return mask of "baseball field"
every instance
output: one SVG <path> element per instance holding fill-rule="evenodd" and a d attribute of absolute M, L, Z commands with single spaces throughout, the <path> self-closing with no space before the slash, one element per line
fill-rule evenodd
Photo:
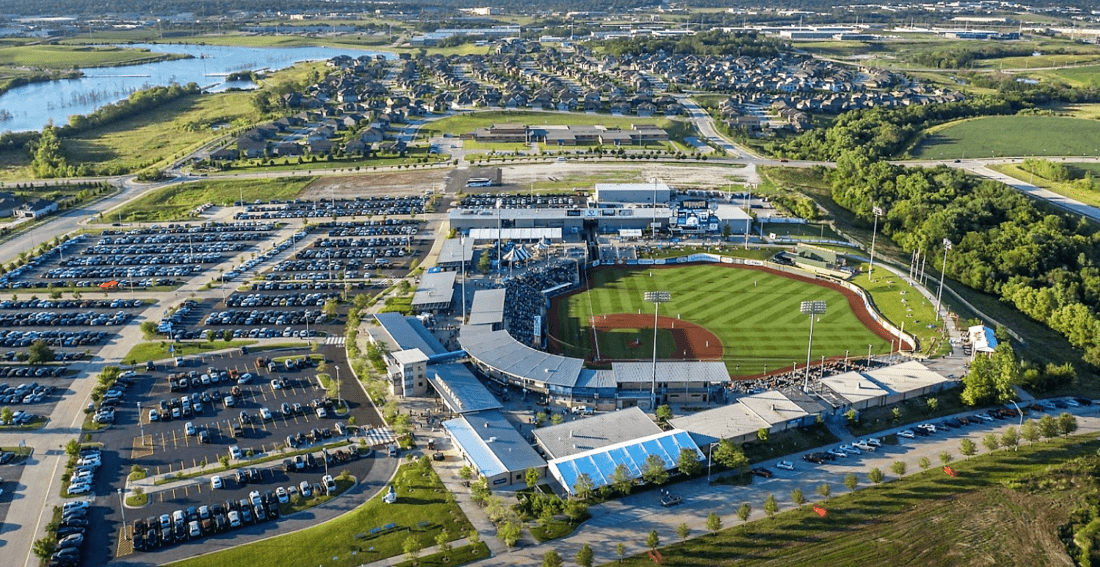
<path fill-rule="evenodd" d="M 764 269 L 718 265 L 689 265 L 672 267 L 600 268 L 588 272 L 589 288 L 553 299 L 550 333 L 552 348 L 565 355 L 594 359 L 598 357 L 592 334 L 598 336 L 599 360 L 649 359 L 653 353 L 654 305 L 643 300 L 646 291 L 670 291 L 671 301 L 660 305 L 657 341 L 659 359 L 723 360 L 732 375 L 749 376 L 805 363 L 810 320 L 799 311 L 801 301 L 826 300 L 828 310 L 815 321 L 812 359 L 843 358 L 847 350 L 852 357 L 865 356 L 870 345 L 872 353 L 887 353 L 891 346 L 886 334 L 876 329 L 858 299 L 848 292 L 805 278 L 794 277 Z"/>

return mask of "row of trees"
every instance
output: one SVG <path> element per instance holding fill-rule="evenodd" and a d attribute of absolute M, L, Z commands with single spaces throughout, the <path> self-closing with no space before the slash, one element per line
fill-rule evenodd
<path fill-rule="evenodd" d="M 618 56 L 625 55 L 655 54 L 661 51 L 667 54 L 690 54 L 702 56 L 727 56 L 731 54 L 752 57 L 777 57 L 782 46 L 778 41 L 756 32 L 728 33 L 718 30 L 713 30 L 687 36 L 671 37 L 660 37 L 642 36 L 634 38 L 624 38 L 605 42 L 604 47 L 610 54 Z"/>
<path fill-rule="evenodd" d="M 833 200 L 870 226 L 875 206 L 886 208 L 885 220 L 879 222 L 883 232 L 908 253 L 917 251 L 937 257 L 943 253 L 943 239 L 949 239 L 954 245 L 947 257 L 947 275 L 975 289 L 1000 297 L 1027 315 L 1064 335 L 1076 347 L 1083 351 L 1085 361 L 1100 365 L 1100 264 L 1100 235 L 1083 219 L 1049 212 L 1012 188 L 992 180 L 978 180 L 952 168 L 908 168 L 874 160 L 858 151 L 845 151 L 837 161 L 837 170 L 828 173 Z"/>

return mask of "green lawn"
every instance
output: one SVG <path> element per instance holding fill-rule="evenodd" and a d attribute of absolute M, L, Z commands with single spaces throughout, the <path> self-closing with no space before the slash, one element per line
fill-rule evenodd
<path fill-rule="evenodd" d="M 190 220 L 190 212 L 199 205 L 210 202 L 220 205 L 231 204 L 243 197 L 246 202 L 261 199 L 265 201 L 291 199 L 295 198 L 303 188 L 313 181 L 315 177 L 230 180 L 213 180 L 175 185 L 148 193 L 118 209 L 111 210 L 103 214 L 102 222 L 157 222 Z"/>
<path fill-rule="evenodd" d="M 750 463 L 762 462 L 780 457 L 797 453 L 810 449 L 838 443 L 839 439 L 829 431 L 825 424 L 814 424 L 809 427 L 803 428 L 796 428 L 770 434 L 767 442 L 751 441 L 743 444 L 743 450 Z"/>
<path fill-rule="evenodd" d="M 277 565 L 281 567 L 351 567 L 403 554 L 403 542 L 410 535 L 415 535 L 426 545 L 434 545 L 434 537 L 444 528 L 455 535 L 468 533 L 472 526 L 457 505 L 447 502 L 447 493 L 434 471 L 425 472 L 416 465 L 404 465 L 394 479 L 399 501 L 394 504 L 384 504 L 379 497 L 372 498 L 348 514 L 303 530 L 169 564 L 175 567 L 219 567 L 227 565 Z M 368 536 L 370 529 L 396 523 L 397 529 L 372 538 Z"/>
<path fill-rule="evenodd" d="M 571 113 L 536 111 L 480 111 L 476 112 L 460 114 L 432 122 L 429 127 L 432 131 L 449 132 L 456 134 L 468 133 L 478 128 L 488 127 L 494 124 L 515 123 L 530 125 L 600 125 L 625 129 L 630 129 L 631 124 L 654 124 L 662 128 L 670 128 L 673 121 L 662 117 L 619 117 L 602 114 Z"/>
<path fill-rule="evenodd" d="M 644 359 L 651 358 L 653 351 L 653 334 L 652 329 L 619 329 L 597 332 L 601 358 L 607 359 Z M 657 335 L 657 357 L 663 359 L 673 357 L 675 346 L 671 330 L 659 329 Z"/>
<path fill-rule="evenodd" d="M 942 334 L 942 324 L 935 322 L 935 304 L 890 272 L 875 267 L 875 277 L 873 281 L 865 274 L 867 267 L 863 262 L 849 261 L 850 266 L 860 269 L 861 273 L 850 281 L 870 293 L 879 311 L 892 323 L 900 327 L 904 326 L 905 332 L 916 336 L 920 342 L 921 351 L 930 355 L 946 353 L 946 349 L 939 349 L 945 345 L 937 340 Z M 932 346 L 937 347 L 934 352 L 927 351 Z"/>
<path fill-rule="evenodd" d="M 592 314 L 630 313 L 652 313 L 653 306 L 644 302 L 644 291 L 665 290 L 671 291 L 672 301 L 661 306 L 661 315 L 679 317 L 707 328 L 718 336 L 724 346 L 723 360 L 733 375 L 761 374 L 765 364 L 771 370 L 805 361 L 809 326 L 809 318 L 799 312 L 800 300 L 826 300 L 829 308 L 816 325 L 812 356 L 816 361 L 822 356 L 843 357 L 846 350 L 862 354 L 870 343 L 873 352 L 888 352 L 890 343 L 877 337 L 857 320 L 846 299 L 837 291 L 763 271 L 733 268 L 723 265 L 696 265 L 673 268 L 602 269 L 589 272 L 593 287 L 591 293 L 578 293 L 554 302 L 554 308 L 561 325 L 558 338 L 568 345 L 564 354 L 585 357 L 593 355 L 586 326 Z"/>
<path fill-rule="evenodd" d="M 1063 156 L 1100 155 L 1100 125 L 1093 121 L 1078 118 L 1024 115 L 1020 116 L 995 116 L 956 122 L 930 133 L 911 153 L 916 159 L 957 159 L 1008 156 Z"/>
<path fill-rule="evenodd" d="M 1018 452 L 1004 451 L 951 463 L 958 476 L 947 476 L 937 465 L 899 480 L 891 471 L 884 471 L 889 482 L 871 488 L 865 472 L 856 474 L 863 489 L 849 494 L 840 475 L 825 480 L 836 496 L 820 504 L 828 514 L 821 518 L 808 504 L 796 508 L 785 493 L 775 494 L 781 510 L 775 517 L 742 524 L 731 513 L 740 503 L 732 502 L 723 511 L 730 528 L 660 549 L 666 567 L 688 567 L 720 565 L 780 565 L 787 566 L 852 565 L 1038 565 L 1071 564 L 1058 537 L 1058 529 L 1095 488 L 1096 479 L 1068 464 L 1062 473 L 1055 466 L 1083 455 L 1093 455 L 1099 446 L 1095 434 L 1048 441 L 1021 447 Z M 646 554 L 637 554 L 622 564 L 638 567 L 654 564 Z M 813 495 L 819 479 L 801 487 L 805 494 Z M 762 493 L 751 505 L 760 511 L 764 497 Z M 909 463 L 909 471 L 919 470 L 914 463 Z"/>
<path fill-rule="evenodd" d="M 1061 182 L 1051 181 L 1042 177 L 1034 175 L 1020 168 L 1018 164 L 1001 164 L 988 166 L 992 169 L 1020 180 L 1095 207 L 1100 207 L 1100 191 L 1088 186 L 1083 182 L 1079 180 L 1075 182 Z M 1100 176 L 1100 164 L 1072 164 L 1077 168 L 1090 172 L 1094 178 Z"/>
<path fill-rule="evenodd" d="M 183 55 L 151 52 L 147 49 L 113 47 L 114 46 L 73 46 L 40 44 L 36 45 L 12 46 L 0 48 L 0 66 L 35 67 L 54 69 L 71 69 L 75 67 L 104 67 L 141 64 L 183 58 Z"/>
<path fill-rule="evenodd" d="M 136 344 L 122 360 L 129 364 L 140 364 L 147 361 L 194 355 L 230 348 L 237 348 L 254 344 L 256 340 L 239 340 L 229 341 L 217 340 L 213 342 L 203 340 L 194 342 L 172 343 L 168 341 L 150 342 Z M 174 353 L 169 353 L 168 348 L 173 343 L 175 347 Z"/>

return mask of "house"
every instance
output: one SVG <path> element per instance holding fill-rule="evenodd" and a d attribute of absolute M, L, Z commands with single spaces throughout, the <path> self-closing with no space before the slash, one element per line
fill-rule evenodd
<path fill-rule="evenodd" d="M 238 138 L 237 143 L 238 150 L 247 158 L 256 158 L 265 156 L 267 147 L 267 140 L 246 135 Z"/>
<path fill-rule="evenodd" d="M 8 217 L 13 216 L 14 212 L 21 204 L 21 199 L 8 192 L 0 192 L 0 217 Z"/>
<path fill-rule="evenodd" d="M 308 143 L 310 154 L 315 155 L 324 155 L 331 154 L 335 145 L 331 140 L 325 139 L 320 140 L 313 140 Z"/>
<path fill-rule="evenodd" d="M 273 146 L 273 154 L 284 157 L 291 157 L 304 155 L 303 148 L 299 144 L 291 142 L 281 142 Z"/>
<path fill-rule="evenodd" d="M 209 159 L 213 161 L 232 161 L 238 159 L 240 151 L 226 147 L 214 151 L 209 154 Z"/>
<path fill-rule="evenodd" d="M 30 218 L 37 219 L 45 216 L 58 210 L 58 203 L 47 199 L 33 198 L 25 201 L 22 205 L 15 209 L 14 214 L 20 218 Z"/>

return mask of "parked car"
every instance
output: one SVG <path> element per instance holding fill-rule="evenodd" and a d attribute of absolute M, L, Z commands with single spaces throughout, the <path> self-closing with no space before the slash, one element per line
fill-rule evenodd
<path fill-rule="evenodd" d="M 789 461 L 781 461 L 775 465 L 780 469 L 791 471 L 795 469 L 793 462 Z"/>

